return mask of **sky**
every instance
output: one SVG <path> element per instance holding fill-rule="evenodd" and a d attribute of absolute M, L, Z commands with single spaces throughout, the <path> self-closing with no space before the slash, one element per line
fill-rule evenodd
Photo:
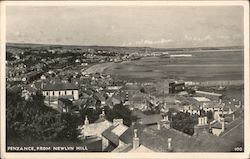
<path fill-rule="evenodd" d="M 6 42 L 25 43 L 57 44 L 78 45 L 90 45 L 113 46 L 141 46 L 166 48 L 181 47 L 198 47 L 221 46 L 230 46 L 243 45 L 244 38 L 243 17 L 243 8 L 239 6 L 205 6 L 201 7 L 189 6 L 102 6 L 63 6 L 59 7 L 53 6 L 8 6 L 6 10 Z"/>

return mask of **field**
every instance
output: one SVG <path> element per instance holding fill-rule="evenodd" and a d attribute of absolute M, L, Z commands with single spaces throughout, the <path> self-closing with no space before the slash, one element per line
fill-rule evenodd
<path fill-rule="evenodd" d="M 192 54 L 192 57 L 167 58 L 159 57 L 145 57 L 140 60 L 136 61 L 128 61 L 120 63 L 115 63 L 111 66 L 106 68 L 103 73 L 111 74 L 119 77 L 123 79 L 135 81 L 135 80 L 140 81 L 140 80 L 147 81 L 156 81 L 170 78 L 195 81 L 202 81 L 225 80 L 244 80 L 244 57 L 243 51 L 236 51 L 221 51 L 191 52 L 193 53 L 185 52 L 181 52 L 183 53 Z M 175 52 L 171 54 L 176 54 Z"/>

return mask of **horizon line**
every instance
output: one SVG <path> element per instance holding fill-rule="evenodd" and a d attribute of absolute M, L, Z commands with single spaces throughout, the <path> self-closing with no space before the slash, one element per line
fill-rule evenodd
<path fill-rule="evenodd" d="M 236 47 L 242 47 L 240 48 L 244 49 L 244 44 L 242 45 L 236 45 L 220 46 L 204 46 L 188 47 L 159 47 L 143 46 L 129 46 L 113 45 L 99 45 L 91 44 L 87 45 L 81 44 L 83 45 L 79 44 L 54 44 L 42 43 L 38 43 L 22 42 L 6 42 L 6 45 L 10 44 L 27 45 L 49 45 L 54 46 L 52 45 L 57 46 L 66 46 L 70 47 L 68 46 L 85 47 L 112 47 L 129 48 L 144 48 L 161 49 L 177 49 L 194 48 L 219 48 Z"/>

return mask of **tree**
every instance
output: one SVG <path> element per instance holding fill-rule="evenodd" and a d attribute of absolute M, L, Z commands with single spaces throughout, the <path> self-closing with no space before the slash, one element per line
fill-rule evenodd
<path fill-rule="evenodd" d="M 192 116 L 188 113 L 178 112 L 174 117 L 172 114 L 172 121 L 171 125 L 173 128 L 183 132 L 190 135 L 193 135 L 194 131 L 194 125 L 198 124 L 197 123 L 197 118 L 196 116 Z"/>
<path fill-rule="evenodd" d="M 142 93 L 146 93 L 145 88 L 144 87 L 140 89 L 141 94 Z"/>
<path fill-rule="evenodd" d="M 7 127 L 6 131 L 7 137 L 7 142 L 12 142 L 19 141 L 26 142 L 30 141 L 34 142 L 39 141 L 58 141 L 73 140 L 77 140 L 78 133 L 77 131 L 78 121 L 78 117 L 74 115 L 69 113 L 65 113 L 61 114 L 55 110 L 49 107 L 45 106 L 43 102 L 44 98 L 39 92 L 37 95 L 32 95 L 32 100 L 26 101 L 22 98 L 20 92 L 14 92 L 7 90 L 6 92 L 7 106 L 6 104 L 7 122 Z"/>
<path fill-rule="evenodd" d="M 106 115 L 108 120 L 112 121 L 113 119 L 122 118 L 125 125 L 130 126 L 132 122 L 136 120 L 136 117 L 132 115 L 132 113 L 128 107 L 129 106 L 126 106 L 121 103 L 120 104 L 116 104 L 113 108 L 114 109 L 110 109 L 106 108 L 107 112 Z"/>

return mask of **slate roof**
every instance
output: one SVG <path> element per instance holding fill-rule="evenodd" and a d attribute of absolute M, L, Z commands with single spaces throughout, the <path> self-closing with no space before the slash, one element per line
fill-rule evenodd
<path fill-rule="evenodd" d="M 137 129 L 137 136 L 140 138 L 144 128 L 145 128 L 145 126 L 140 124 L 136 124 L 131 126 L 126 130 L 128 131 L 126 131 L 120 136 L 120 140 L 125 143 L 127 144 L 132 143 L 134 135 L 134 129 Z"/>
<path fill-rule="evenodd" d="M 50 84 L 45 84 L 43 88 L 43 91 L 51 91 L 66 90 L 78 90 L 77 86 L 71 83 L 57 83 L 53 84 L 49 83 Z"/>
<path fill-rule="evenodd" d="M 140 144 L 153 151 L 160 152 L 165 152 L 169 151 L 167 148 L 168 138 L 172 138 L 172 147 L 174 152 L 225 152 L 232 151 L 233 149 L 232 142 L 208 133 L 201 134 L 197 136 L 190 136 L 174 129 L 167 129 L 163 128 L 160 130 L 154 130 L 152 129 L 139 124 L 135 124 L 135 125 L 130 127 L 125 133 L 121 135 L 120 140 L 127 144 L 132 144 L 134 133 L 134 129 L 137 129 L 137 136 L 138 136 L 140 140 Z"/>
<path fill-rule="evenodd" d="M 145 114 L 141 111 L 139 110 L 134 111 L 132 112 L 134 116 L 135 116 L 139 118 L 143 118 L 147 115 Z"/>
<path fill-rule="evenodd" d="M 104 137 L 114 144 L 118 146 L 119 144 L 119 136 L 118 136 L 114 133 L 111 131 L 117 126 L 112 126 L 110 127 L 103 132 L 102 135 Z"/>
<path fill-rule="evenodd" d="M 168 151 L 167 146 L 167 140 L 168 138 L 172 138 L 172 145 L 173 151 L 178 152 L 217 152 L 232 151 L 233 149 L 232 144 L 230 144 L 230 142 L 225 140 L 221 138 L 208 133 L 201 134 L 197 136 L 188 137 L 188 136 L 181 133 L 178 133 L 172 129 L 153 130 L 146 128 L 143 132 L 141 136 L 141 144 L 147 147 L 152 150 L 160 152 L 164 152 Z"/>
<path fill-rule="evenodd" d="M 215 128 L 220 129 L 222 128 L 222 124 L 217 121 L 218 122 L 216 122 L 212 124 L 211 123 L 211 128 Z"/>
<path fill-rule="evenodd" d="M 72 101 L 68 100 L 70 99 L 62 98 L 58 98 L 58 100 L 62 102 L 67 106 L 71 106 L 72 105 Z"/>
<path fill-rule="evenodd" d="M 225 124 L 226 130 L 227 131 L 225 131 L 219 135 L 222 136 L 228 132 L 229 131 L 230 131 L 242 123 L 243 123 L 243 116 L 240 116 L 240 117 L 236 119 L 230 123 L 226 125 Z"/>
<path fill-rule="evenodd" d="M 161 114 L 154 114 L 150 115 L 146 115 L 145 117 L 140 118 L 140 120 L 142 123 L 143 124 L 148 125 L 152 124 L 156 124 L 156 123 L 161 121 L 163 119 Z"/>
<path fill-rule="evenodd" d="M 102 133 L 111 126 L 112 126 L 112 123 L 107 120 L 103 119 L 103 120 L 98 122 L 92 123 L 86 126 L 87 125 L 83 125 L 82 128 L 82 129 L 81 133 L 86 136 L 96 135 L 100 137 L 101 137 Z"/>
<path fill-rule="evenodd" d="M 122 103 L 121 102 L 120 100 L 114 97 L 111 97 L 107 99 L 106 102 L 107 104 L 111 105 L 115 104 L 113 105 L 118 104 Z"/>

